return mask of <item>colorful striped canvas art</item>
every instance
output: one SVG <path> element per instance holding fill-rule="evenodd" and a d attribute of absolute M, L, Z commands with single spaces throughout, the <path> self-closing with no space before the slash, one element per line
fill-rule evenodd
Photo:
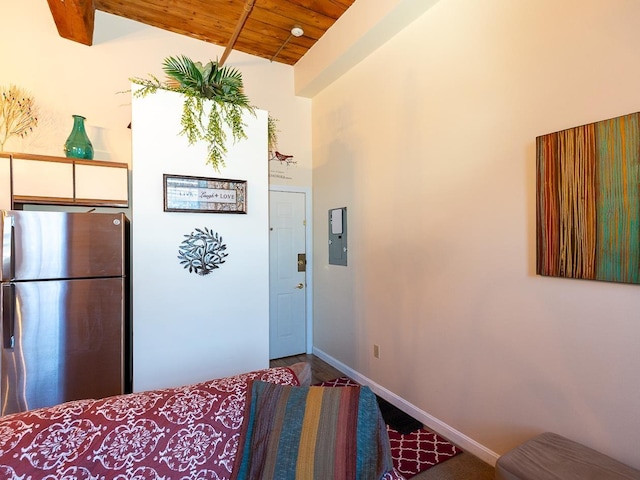
<path fill-rule="evenodd" d="M 541 275 L 640 284 L 640 112 L 537 137 L 537 273 Z"/>

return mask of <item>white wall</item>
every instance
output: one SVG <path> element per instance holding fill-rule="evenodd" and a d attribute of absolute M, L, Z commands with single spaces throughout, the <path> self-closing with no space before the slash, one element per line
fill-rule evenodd
<path fill-rule="evenodd" d="M 314 347 L 407 401 L 429 418 L 444 422 L 449 432 L 488 460 L 540 432 L 550 430 L 573 438 L 639 468 L 640 434 L 640 286 L 542 277 L 535 275 L 535 136 L 640 110 L 640 28 L 640 3 L 634 0 L 441 0 L 407 28 L 313 98 L 313 166 L 315 270 Z M 349 267 L 327 265 L 327 209 L 348 206 Z M 380 344 L 380 359 L 373 359 L 373 344 Z"/>
<path fill-rule="evenodd" d="M 159 91 L 143 98 L 133 98 L 133 120 L 136 125 L 133 136 L 133 215 L 132 222 L 133 244 L 132 258 L 134 338 L 134 391 L 181 385 L 268 367 L 269 335 L 269 304 L 268 167 L 264 160 L 267 152 L 267 112 L 258 109 L 255 117 L 247 113 L 244 118 L 247 139 L 230 146 L 224 166 L 218 172 L 205 163 L 206 144 L 189 146 L 186 137 L 174 135 L 179 131 L 184 97 L 174 92 Z M 164 212 L 163 174 L 243 180 L 247 181 L 247 214 Z M 227 247 L 225 262 L 206 276 L 190 272 L 180 264 L 178 253 L 185 236 L 206 228 L 217 233 Z"/>
<path fill-rule="evenodd" d="M 295 86 L 296 94 L 307 97 L 312 97 L 386 42 L 440 0 L 357 0 L 344 13 L 295 65 Z"/>
<path fill-rule="evenodd" d="M 541 430 L 556 430 L 639 466 L 634 446 L 638 444 L 639 363 L 640 299 L 637 286 L 535 277 L 535 136 L 639 110 L 640 102 L 637 21 L 640 5 L 634 0 L 485 0 L 441 0 L 415 22 L 314 99 L 314 179 L 316 262 L 316 346 L 499 454 Z M 46 1 L 25 0 L 3 4 L 0 34 L 0 85 L 14 83 L 31 91 L 41 109 L 41 123 L 34 135 L 7 144 L 6 150 L 61 155 L 74 113 L 84 114 L 97 158 L 131 163 L 130 96 L 117 93 L 129 89 L 129 77 L 162 76 L 161 63 L 166 56 L 184 54 L 203 61 L 219 57 L 224 49 L 97 11 L 94 45 L 89 47 L 59 38 Z M 311 101 L 293 96 L 293 68 L 233 51 L 226 63 L 242 70 L 247 94 L 254 104 L 279 118 L 281 152 L 295 155 L 299 166 L 284 184 L 306 185 L 311 180 Z M 350 267 L 326 266 L 326 210 L 349 206 Z M 372 343 L 381 345 L 381 359 L 372 361 Z"/>
<path fill-rule="evenodd" d="M 126 127 L 132 120 L 130 78 L 154 75 L 163 79 L 162 62 L 168 56 L 186 55 L 195 60 L 206 62 L 222 55 L 224 48 L 186 37 L 170 33 L 113 15 L 96 12 L 93 47 L 86 46 L 61 38 L 58 34 L 46 1 L 36 0 L 23 0 L 19 2 L 4 2 L 0 10 L 2 25 L 0 29 L 0 85 L 15 84 L 29 91 L 34 97 L 39 110 L 39 127 L 24 139 L 11 139 L 5 147 L 7 151 L 13 151 L 63 156 L 63 145 L 72 127 L 72 114 L 83 114 L 87 119 L 86 128 L 94 146 L 96 159 L 117 161 L 132 164 L 132 131 Z M 293 67 L 233 51 L 224 65 L 239 69 L 243 76 L 245 92 L 255 106 L 273 115 L 278 121 L 280 152 L 295 156 L 296 165 L 285 169 L 288 179 L 273 179 L 272 183 L 309 189 L 311 182 L 311 100 L 293 96 Z M 232 356 L 220 361 L 208 375 L 214 375 L 219 367 L 232 365 L 239 371 L 247 366 Z M 224 291 L 240 305 L 247 297 L 247 289 L 236 289 L 232 292 Z M 143 224 L 132 221 L 133 234 L 162 235 L 155 230 L 145 233 Z M 245 230 L 240 230 L 222 236 L 232 247 L 239 243 L 234 237 Z M 138 336 L 135 342 L 145 342 L 152 355 L 157 346 L 148 338 Z M 213 323 L 204 330 L 214 350 L 221 340 L 207 334 Z M 253 338 L 262 333 L 268 339 L 267 331 L 256 330 L 243 332 Z M 196 342 L 203 341 L 199 331 L 192 335 Z M 265 197 L 254 212 L 268 205 Z M 188 345 L 191 339 L 182 337 L 180 343 Z M 269 164 L 265 149 L 264 168 Z M 163 284 L 163 288 L 170 286 L 171 278 Z M 170 141 L 175 131 L 162 141 Z M 159 290 L 155 295 L 162 297 L 164 290 Z M 254 354 L 261 356 L 263 352 L 259 348 Z M 256 190 L 250 188 L 249 195 L 255 195 Z M 134 318 L 134 324 L 146 320 Z M 250 356 L 247 362 L 253 362 L 255 357 Z"/>
<path fill-rule="evenodd" d="M 0 86 L 15 84 L 29 91 L 34 97 L 40 112 L 39 125 L 34 132 L 23 139 L 9 140 L 4 150 L 51 155 L 64 156 L 63 145 L 71 130 L 73 113 L 86 116 L 86 129 L 94 147 L 96 159 L 131 163 L 131 131 L 127 127 L 131 119 L 131 103 L 129 94 L 130 78 L 153 75 L 163 79 L 162 62 L 168 56 L 186 55 L 197 61 L 206 62 L 221 57 L 224 48 L 180 35 L 170 33 L 110 14 L 96 11 L 93 45 L 89 47 L 61 38 L 58 34 L 46 0 L 22 0 L 18 2 L 3 2 L 0 12 L 2 23 L 0 30 Z M 295 156 L 297 166 L 286 169 L 288 179 L 274 179 L 273 183 L 309 187 L 311 182 L 311 100 L 294 96 L 293 67 L 233 51 L 224 65 L 239 69 L 243 76 L 245 92 L 255 106 L 271 113 L 278 121 L 280 151 Z"/>

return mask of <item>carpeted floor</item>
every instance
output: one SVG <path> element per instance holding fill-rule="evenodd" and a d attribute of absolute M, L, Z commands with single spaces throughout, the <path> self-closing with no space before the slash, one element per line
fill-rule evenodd
<path fill-rule="evenodd" d="M 494 480 L 495 471 L 493 467 L 467 452 L 463 452 L 426 470 L 414 476 L 411 480 Z M 308 354 L 302 354 L 271 361 L 271 366 L 287 366 L 299 362 L 306 362 L 311 365 L 312 373 L 312 378 L 311 382 L 315 384 L 344 375 L 344 374 L 314 355 Z"/>
<path fill-rule="evenodd" d="M 381 398 L 377 397 L 382 416 L 387 426 L 393 460 L 396 470 L 408 479 L 413 478 L 418 474 L 452 458 L 462 453 L 462 450 L 435 433 L 430 431 L 423 427 L 422 423 Z M 321 386 L 339 387 L 346 386 L 358 386 L 359 384 L 348 377 L 344 376 L 318 383 Z"/>
<path fill-rule="evenodd" d="M 476 457 L 464 451 L 463 453 L 433 467 L 411 478 L 411 480 L 494 480 L 495 470 L 492 466 L 482 461 Z"/>

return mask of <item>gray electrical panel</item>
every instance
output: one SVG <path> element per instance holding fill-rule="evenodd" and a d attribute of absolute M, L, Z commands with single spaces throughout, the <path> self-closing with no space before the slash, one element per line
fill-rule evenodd
<path fill-rule="evenodd" d="M 329 264 L 347 266 L 347 207 L 341 207 L 343 208 L 329 209 Z"/>

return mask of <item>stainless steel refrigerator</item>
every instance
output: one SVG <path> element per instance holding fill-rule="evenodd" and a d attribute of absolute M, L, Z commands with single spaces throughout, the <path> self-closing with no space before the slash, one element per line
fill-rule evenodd
<path fill-rule="evenodd" d="M 17 211 L 1 211 L 1 307 L 2 353 L 1 360 L 0 415 L 58 404 L 65 401 L 87 398 L 99 398 L 129 392 L 131 388 L 131 344 L 129 320 L 128 249 L 129 222 L 124 214 Z"/>

